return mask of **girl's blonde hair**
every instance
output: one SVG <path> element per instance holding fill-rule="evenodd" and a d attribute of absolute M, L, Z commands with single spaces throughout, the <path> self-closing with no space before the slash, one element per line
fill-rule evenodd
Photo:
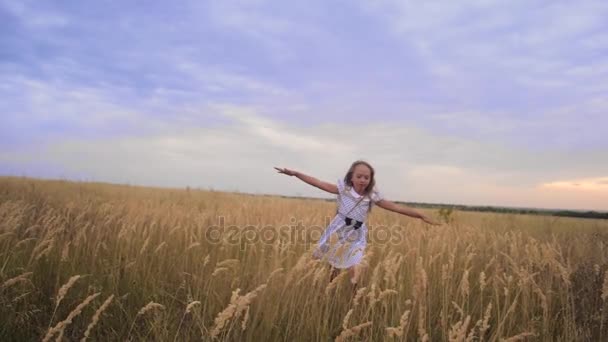
<path fill-rule="evenodd" d="M 369 168 L 370 172 L 370 181 L 368 185 L 364 191 L 364 196 L 369 196 L 373 190 L 375 185 L 375 177 L 374 179 L 375 172 L 374 168 L 367 162 L 362 160 L 358 160 L 353 162 L 346 174 L 344 178 L 344 182 L 348 187 L 353 187 L 352 178 L 355 168 L 359 165 L 363 165 Z M 369 212 L 371 211 L 372 203 L 370 200 Z"/>

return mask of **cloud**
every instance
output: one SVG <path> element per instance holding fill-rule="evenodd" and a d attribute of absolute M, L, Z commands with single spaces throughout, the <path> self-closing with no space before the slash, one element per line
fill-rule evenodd
<path fill-rule="evenodd" d="M 179 58 L 175 58 L 176 62 L 175 66 L 176 70 L 192 81 L 191 85 L 206 90 L 210 93 L 218 93 L 229 92 L 233 93 L 244 92 L 252 94 L 274 96 L 286 96 L 289 92 L 281 87 L 262 80 L 260 77 L 251 76 L 241 71 L 241 73 L 225 70 L 220 67 L 211 67 L 190 61 L 179 60 Z"/>
<path fill-rule="evenodd" d="M 11 15 L 19 20 L 27 29 L 34 30 L 44 30 L 55 29 L 65 27 L 70 23 L 67 17 L 56 11 L 44 7 L 39 4 L 34 5 L 32 1 L 18 1 L 2 0 L 0 3 L 0 9 L 3 9 Z"/>
<path fill-rule="evenodd" d="M 352 148 L 346 144 L 329 137 L 323 137 L 305 132 L 294 132 L 293 129 L 259 116 L 254 109 L 227 105 L 217 105 L 218 111 L 224 116 L 232 119 L 244 126 L 244 129 L 254 135 L 262 138 L 278 147 L 291 149 L 295 152 L 307 151 L 321 153 L 339 153 L 352 152 Z"/>
<path fill-rule="evenodd" d="M 0 104 L 0 110 L 5 114 L 2 118 L 0 145 L 21 145 L 43 144 L 65 137 L 83 138 L 99 136 L 110 137 L 150 129 L 159 123 L 154 118 L 144 114 L 142 104 L 133 103 L 129 106 L 124 105 L 127 100 L 117 98 L 111 91 L 98 87 L 76 86 L 59 82 L 45 82 L 16 75 L 4 77 L 5 82 L 0 91 L 7 100 Z"/>
<path fill-rule="evenodd" d="M 571 180 L 550 182 L 542 185 L 543 187 L 570 190 L 595 191 L 605 192 L 608 191 L 608 177 L 601 177 L 599 178 L 588 178 Z"/>
<path fill-rule="evenodd" d="M 470 1 L 454 3 L 446 1 L 432 2 L 408 2 L 388 0 L 360 3 L 364 9 L 386 22 L 390 31 L 401 39 L 403 45 L 411 47 L 417 53 L 429 72 L 441 83 L 449 82 L 446 87 L 462 94 L 454 85 L 464 84 L 468 94 L 483 91 L 484 85 L 491 81 L 523 86 L 534 91 L 566 91 L 567 87 L 580 86 L 580 79 L 563 74 L 563 70 L 590 63 L 601 63 L 600 55 L 591 51 L 602 44 L 601 33 L 607 29 L 604 18 L 608 12 L 608 7 L 604 1 L 587 1 L 580 4 L 552 2 L 547 3 L 530 1 Z M 597 75 L 587 75 L 594 80 L 601 80 Z"/>
<path fill-rule="evenodd" d="M 213 127 L 196 126 L 186 127 L 178 125 L 140 137 L 126 136 L 108 139 L 62 139 L 45 146 L 0 153 L 0 162 L 13 166 L 13 171 L 26 174 L 32 165 L 42 163 L 51 164 L 58 173 L 50 176 L 150 185 L 211 187 L 222 190 L 234 190 L 257 193 L 294 194 L 328 197 L 322 192 L 296 181 L 274 175 L 273 166 L 291 167 L 328 181 L 340 178 L 352 161 L 362 158 L 371 162 L 377 169 L 379 188 L 391 199 L 400 200 L 453 203 L 549 207 L 554 206 L 579 208 L 583 205 L 601 208 L 604 204 L 586 200 L 579 203 L 552 199 L 552 193 L 561 193 L 564 189 L 541 185 L 558 182 L 562 179 L 577 179 L 578 183 L 593 171 L 608 167 L 599 154 L 565 156 L 558 152 L 537 154 L 522 150 L 454 137 L 437 136 L 424 129 L 403 125 L 317 125 L 305 129 L 267 118 L 251 108 L 223 105 L 214 110 L 229 118 L 229 122 Z M 596 196 L 605 196 L 606 191 L 602 189 Z"/>

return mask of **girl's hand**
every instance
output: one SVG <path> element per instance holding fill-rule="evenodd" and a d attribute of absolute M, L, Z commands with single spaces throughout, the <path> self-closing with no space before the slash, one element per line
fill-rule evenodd
<path fill-rule="evenodd" d="M 289 176 L 295 176 L 297 173 L 297 171 L 288 169 L 286 168 L 280 168 L 274 167 L 278 172 L 279 173 L 285 174 Z"/>
<path fill-rule="evenodd" d="M 429 224 L 437 226 L 442 224 L 440 223 L 435 221 L 428 217 L 424 215 L 421 218 L 424 222 Z"/>

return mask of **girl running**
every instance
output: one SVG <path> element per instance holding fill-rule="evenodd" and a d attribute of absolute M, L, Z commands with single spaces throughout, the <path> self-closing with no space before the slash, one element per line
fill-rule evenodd
<path fill-rule="evenodd" d="M 344 178 L 339 180 L 334 184 L 320 180 L 297 171 L 284 168 L 274 168 L 280 173 L 290 176 L 294 176 L 306 183 L 333 194 L 337 195 L 338 208 L 335 216 L 323 233 L 312 256 L 318 259 L 326 258 L 333 267 L 331 280 L 337 275 L 340 269 L 349 269 L 352 284 L 356 287 L 358 274 L 355 267 L 362 260 L 367 242 L 367 227 L 365 222 L 373 204 L 387 210 L 422 220 L 427 223 L 434 225 L 438 224 L 420 212 L 406 206 L 397 204 L 384 198 L 375 187 L 374 170 L 370 164 L 364 161 L 358 160 L 351 165 Z"/>

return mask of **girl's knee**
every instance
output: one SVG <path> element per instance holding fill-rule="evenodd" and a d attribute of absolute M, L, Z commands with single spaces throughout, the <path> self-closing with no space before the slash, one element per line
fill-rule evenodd
<path fill-rule="evenodd" d="M 358 274 L 356 266 L 354 266 L 349 268 L 350 280 L 352 284 L 356 284 L 358 281 Z"/>

